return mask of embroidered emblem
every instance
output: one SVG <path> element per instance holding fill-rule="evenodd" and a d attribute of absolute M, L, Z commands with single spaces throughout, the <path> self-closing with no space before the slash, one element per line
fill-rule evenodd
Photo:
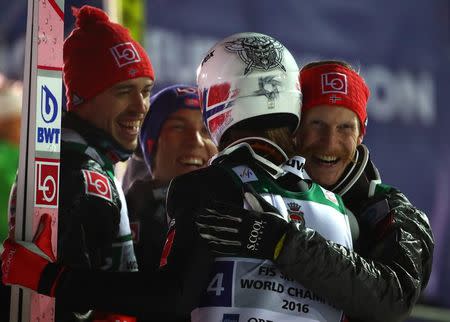
<path fill-rule="evenodd" d="M 114 57 L 119 68 L 132 63 L 141 61 L 141 59 L 137 51 L 134 46 L 131 42 L 126 42 L 117 45 L 111 48 L 110 49 L 110 50 Z"/>
<path fill-rule="evenodd" d="M 347 95 L 347 75 L 340 73 L 334 72 L 330 72 L 332 73 L 326 73 L 321 75 L 322 94 L 333 93 L 338 93 L 342 94 Z"/>
<path fill-rule="evenodd" d="M 83 175 L 85 180 L 85 194 L 91 195 L 102 198 L 108 201 L 112 201 L 112 191 L 110 183 L 107 177 L 100 173 L 94 171 L 86 170 L 82 170 Z"/>
<path fill-rule="evenodd" d="M 330 104 L 331 103 L 333 104 L 337 103 L 337 102 L 342 100 L 343 99 L 339 97 L 333 94 L 333 95 L 329 97 Z"/>
<path fill-rule="evenodd" d="M 128 74 L 132 77 L 134 77 L 137 73 L 138 72 L 137 69 L 133 68 L 131 68 L 128 70 Z"/>
<path fill-rule="evenodd" d="M 304 214 L 301 210 L 301 205 L 295 202 L 288 202 L 286 205 L 288 209 L 287 209 L 290 220 L 291 221 L 299 224 L 304 225 L 305 220 L 304 219 Z"/>

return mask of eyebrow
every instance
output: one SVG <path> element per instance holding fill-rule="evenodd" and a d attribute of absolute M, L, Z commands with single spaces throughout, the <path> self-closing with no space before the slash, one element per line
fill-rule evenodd
<path fill-rule="evenodd" d="M 139 87 L 135 84 L 119 84 L 112 87 L 116 90 L 118 90 L 129 89 L 135 88 Z M 153 84 L 146 84 L 144 87 L 144 89 L 146 89 L 151 88 Z"/>
<path fill-rule="evenodd" d="M 357 119 L 355 123 L 355 120 L 347 120 L 349 121 L 344 121 L 340 123 L 342 124 L 346 124 L 351 125 L 358 126 L 358 121 Z"/>

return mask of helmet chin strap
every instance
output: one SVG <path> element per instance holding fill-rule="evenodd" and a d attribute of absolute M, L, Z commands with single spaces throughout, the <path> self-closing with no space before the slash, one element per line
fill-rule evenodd
<path fill-rule="evenodd" d="M 276 165 L 280 165 L 285 162 L 289 159 L 285 152 L 275 143 L 265 138 L 261 137 L 255 137 L 245 137 L 237 140 L 230 144 L 227 148 L 238 144 L 244 142 L 250 145 L 254 152 L 273 163 Z"/>
<path fill-rule="evenodd" d="M 287 156 L 279 146 L 267 139 L 259 137 L 247 137 L 235 141 L 229 145 L 209 160 L 209 165 L 220 163 L 223 158 L 225 158 L 238 155 L 239 159 L 246 158 L 250 158 L 257 161 L 259 165 L 263 167 L 275 180 L 287 172 L 280 165 L 288 160 Z"/>

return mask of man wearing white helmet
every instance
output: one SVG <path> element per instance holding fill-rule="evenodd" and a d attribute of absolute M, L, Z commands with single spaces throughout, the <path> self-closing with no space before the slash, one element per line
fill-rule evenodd
<path fill-rule="evenodd" d="M 90 306 L 135 315 L 142 318 L 156 318 L 159 313 L 166 312 L 165 318 L 181 317 L 191 312 L 192 321 L 313 321 L 341 322 L 344 312 L 335 308 L 318 294 L 291 280 L 280 272 L 272 261 L 278 257 L 286 234 L 312 229 L 348 249 L 352 249 L 352 236 L 344 206 L 340 197 L 311 182 L 303 171 L 304 159 L 294 155 L 291 138 L 300 121 L 301 95 L 298 80 L 298 67 L 293 57 L 281 43 L 269 36 L 255 33 L 240 33 L 218 42 L 207 54 L 198 69 L 198 86 L 204 120 L 212 138 L 222 151 L 211 162 L 211 166 L 176 177 L 168 188 L 167 211 L 171 221 L 168 235 L 161 259 L 162 270 L 153 274 L 145 273 L 122 273 L 118 283 L 114 273 L 104 274 L 64 269 L 26 252 L 20 245 L 8 246 L 8 254 L 15 251 L 9 265 L 4 270 L 24 272 L 23 258 L 39 260 L 45 271 L 39 278 L 39 291 L 63 297 L 67 301 L 76 298 L 76 306 Z M 22 283 L 21 279 L 8 277 L 8 283 Z M 221 256 L 214 259 L 210 256 L 211 250 Z M 133 294 L 132 300 L 126 298 Z"/>
<path fill-rule="evenodd" d="M 198 248 L 192 248 L 192 243 L 208 248 L 217 255 L 199 306 L 191 314 L 192 321 L 342 321 L 344 312 L 333 307 L 325 298 L 283 275 L 272 261 L 278 257 L 284 237 L 288 231 L 311 229 L 319 232 L 327 239 L 352 250 L 352 236 L 345 208 L 340 197 L 311 182 L 303 171 L 304 159 L 293 154 L 291 137 L 300 122 L 301 94 L 298 79 L 298 67 L 293 57 L 281 43 L 272 37 L 255 33 L 244 33 L 231 36 L 219 42 L 207 53 L 198 70 L 197 80 L 205 122 L 213 139 L 221 151 L 212 161 L 210 167 L 175 178 L 168 190 L 167 211 L 172 220 L 162 263 L 178 271 L 183 271 L 187 261 L 200 257 Z M 192 227 L 193 215 L 202 240 L 198 241 Z M 181 280 L 192 278 L 188 272 Z M 182 244 L 176 240 L 181 236 Z"/>

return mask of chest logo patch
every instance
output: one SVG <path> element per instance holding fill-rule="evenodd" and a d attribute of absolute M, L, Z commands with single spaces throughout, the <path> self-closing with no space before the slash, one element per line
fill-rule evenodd
<path fill-rule="evenodd" d="M 102 198 L 108 201 L 112 201 L 112 191 L 110 183 L 107 177 L 100 173 L 94 171 L 86 170 L 82 170 L 83 175 L 85 180 L 85 194 L 91 195 Z"/>
<path fill-rule="evenodd" d="M 339 205 L 339 203 L 337 199 L 335 194 L 334 193 L 324 189 L 324 194 L 327 199 L 337 205 Z"/>

